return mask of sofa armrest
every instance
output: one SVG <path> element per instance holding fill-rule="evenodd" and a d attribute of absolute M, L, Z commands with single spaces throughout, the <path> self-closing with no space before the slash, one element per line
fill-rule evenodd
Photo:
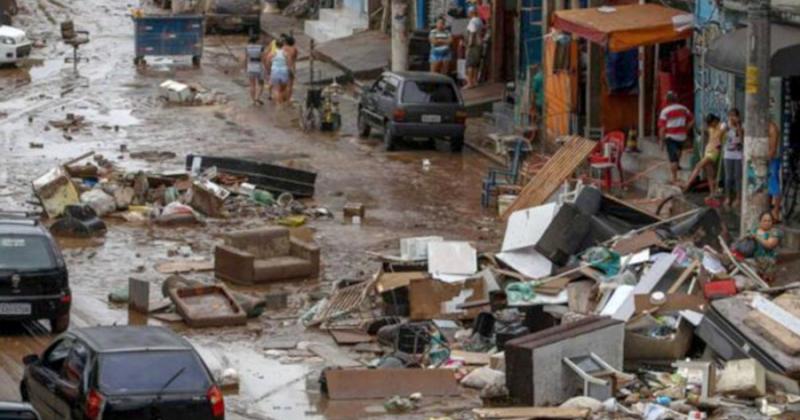
<path fill-rule="evenodd" d="M 318 245 L 293 238 L 289 239 L 291 244 L 290 253 L 293 256 L 304 259 L 310 262 L 312 268 L 311 277 L 315 278 L 318 277 L 320 270 L 320 249 Z"/>
<path fill-rule="evenodd" d="M 215 274 L 219 279 L 241 284 L 252 284 L 254 279 L 254 263 L 255 257 L 249 253 L 227 245 L 219 245 L 215 247 L 215 259 L 214 264 Z"/>

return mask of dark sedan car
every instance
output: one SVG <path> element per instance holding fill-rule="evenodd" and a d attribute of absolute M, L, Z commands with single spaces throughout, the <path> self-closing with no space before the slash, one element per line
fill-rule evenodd
<path fill-rule="evenodd" d="M 60 333 L 68 329 L 70 318 L 71 294 L 69 286 L 67 269 L 58 245 L 45 227 L 36 220 L 27 218 L 24 214 L 0 212 L 0 320 L 28 320 L 49 319 L 53 333 Z"/>
<path fill-rule="evenodd" d="M 108 326 L 74 329 L 57 338 L 41 355 L 28 355 L 24 360 L 26 367 L 20 386 L 20 392 L 24 401 L 29 401 L 44 419 L 103 420 L 115 419 L 168 420 L 172 419 L 211 420 L 223 420 L 225 411 L 223 396 L 206 366 L 191 344 L 171 331 L 161 327 Z"/>
<path fill-rule="evenodd" d="M 370 87 L 363 92 L 358 109 L 358 130 L 362 137 L 368 136 L 372 128 L 383 129 L 384 144 L 387 150 L 392 150 L 401 139 L 447 139 L 450 143 L 450 147 L 453 152 L 460 152 L 463 148 L 465 125 L 467 115 L 459 89 L 451 79 L 443 75 L 427 72 L 386 72 Z"/>

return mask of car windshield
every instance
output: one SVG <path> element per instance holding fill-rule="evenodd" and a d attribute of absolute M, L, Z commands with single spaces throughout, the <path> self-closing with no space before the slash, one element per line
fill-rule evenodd
<path fill-rule="evenodd" d="M 165 393 L 183 393 L 206 392 L 210 385 L 209 379 L 204 367 L 196 354 L 191 351 L 148 351 L 144 352 L 126 352 L 101 355 L 99 369 L 98 384 L 101 391 L 109 395 L 132 394 L 157 394 L 163 387 Z"/>
<path fill-rule="evenodd" d="M 458 97 L 453 87 L 450 83 L 438 82 L 408 81 L 404 84 L 402 102 L 407 103 L 454 103 L 458 102 Z"/>
<path fill-rule="evenodd" d="M 54 258 L 50 250 L 50 245 L 47 238 L 39 236 L 33 236 L 15 235 L 0 237 L 0 269 L 33 270 L 47 269 L 55 266 Z"/>

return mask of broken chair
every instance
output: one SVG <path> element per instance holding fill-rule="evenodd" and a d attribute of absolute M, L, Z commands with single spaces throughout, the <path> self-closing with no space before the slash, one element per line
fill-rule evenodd
<path fill-rule="evenodd" d="M 239 284 L 249 285 L 296 279 L 317 278 L 320 268 L 320 248 L 315 244 L 301 241 L 291 237 L 288 228 L 271 226 L 262 228 L 232 232 L 224 236 L 225 244 L 216 246 L 214 266 L 215 274 L 217 278 Z"/>
<path fill-rule="evenodd" d="M 78 48 L 82 45 L 86 44 L 90 41 L 89 36 L 89 32 L 84 30 L 76 30 L 73 21 L 65 21 L 60 24 L 62 40 L 65 44 L 71 46 L 73 49 L 73 58 L 65 58 L 65 62 L 72 62 L 75 70 L 77 73 L 77 64 L 81 59 L 78 54 Z M 88 57 L 83 59 L 88 62 Z"/>
<path fill-rule="evenodd" d="M 525 158 L 531 149 L 530 144 L 523 138 L 518 138 L 511 143 L 506 145 L 509 156 L 510 163 L 508 168 L 490 168 L 487 177 L 483 179 L 483 188 L 481 198 L 481 204 L 483 208 L 488 207 L 491 201 L 492 197 L 500 187 L 515 185 L 518 181 L 520 169 Z"/>

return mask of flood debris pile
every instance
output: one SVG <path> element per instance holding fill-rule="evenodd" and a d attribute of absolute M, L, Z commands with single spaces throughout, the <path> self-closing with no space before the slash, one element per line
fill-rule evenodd
<path fill-rule="evenodd" d="M 205 223 L 207 218 L 255 218 L 291 226 L 303 225 L 308 217 L 325 217 L 330 214 L 325 210 L 307 206 L 297 199 L 313 196 L 316 173 L 276 165 L 231 158 L 188 156 L 185 169 L 166 171 L 125 171 L 100 154 L 89 152 L 51 170 L 33 181 L 33 191 L 46 215 L 52 220 L 55 232 L 62 235 L 89 236 L 105 232 L 104 219 L 112 218 L 132 223 L 152 223 L 164 226 L 169 226 Z M 174 157 L 174 153 L 152 155 L 142 152 L 137 152 L 148 160 L 162 160 Z"/>
<path fill-rule="evenodd" d="M 800 409 L 800 283 L 771 288 L 752 262 L 731 252 L 719 214 L 711 208 L 698 208 L 667 218 L 660 218 L 590 187 L 579 187 L 538 206 L 516 210 L 511 215 L 500 251 L 480 253 L 469 243 L 433 236 L 401 239 L 398 255 L 380 255 L 381 268 L 369 281 L 340 283 L 302 317 L 305 326 L 329 332 L 337 343 L 361 355 L 355 360 L 337 353 L 321 376 L 321 390 L 332 400 L 382 398 L 389 413 L 417 411 L 420 399 L 477 392 L 485 407 L 472 411 L 479 418 L 728 418 L 737 414 L 751 419 L 787 413 Z"/>

